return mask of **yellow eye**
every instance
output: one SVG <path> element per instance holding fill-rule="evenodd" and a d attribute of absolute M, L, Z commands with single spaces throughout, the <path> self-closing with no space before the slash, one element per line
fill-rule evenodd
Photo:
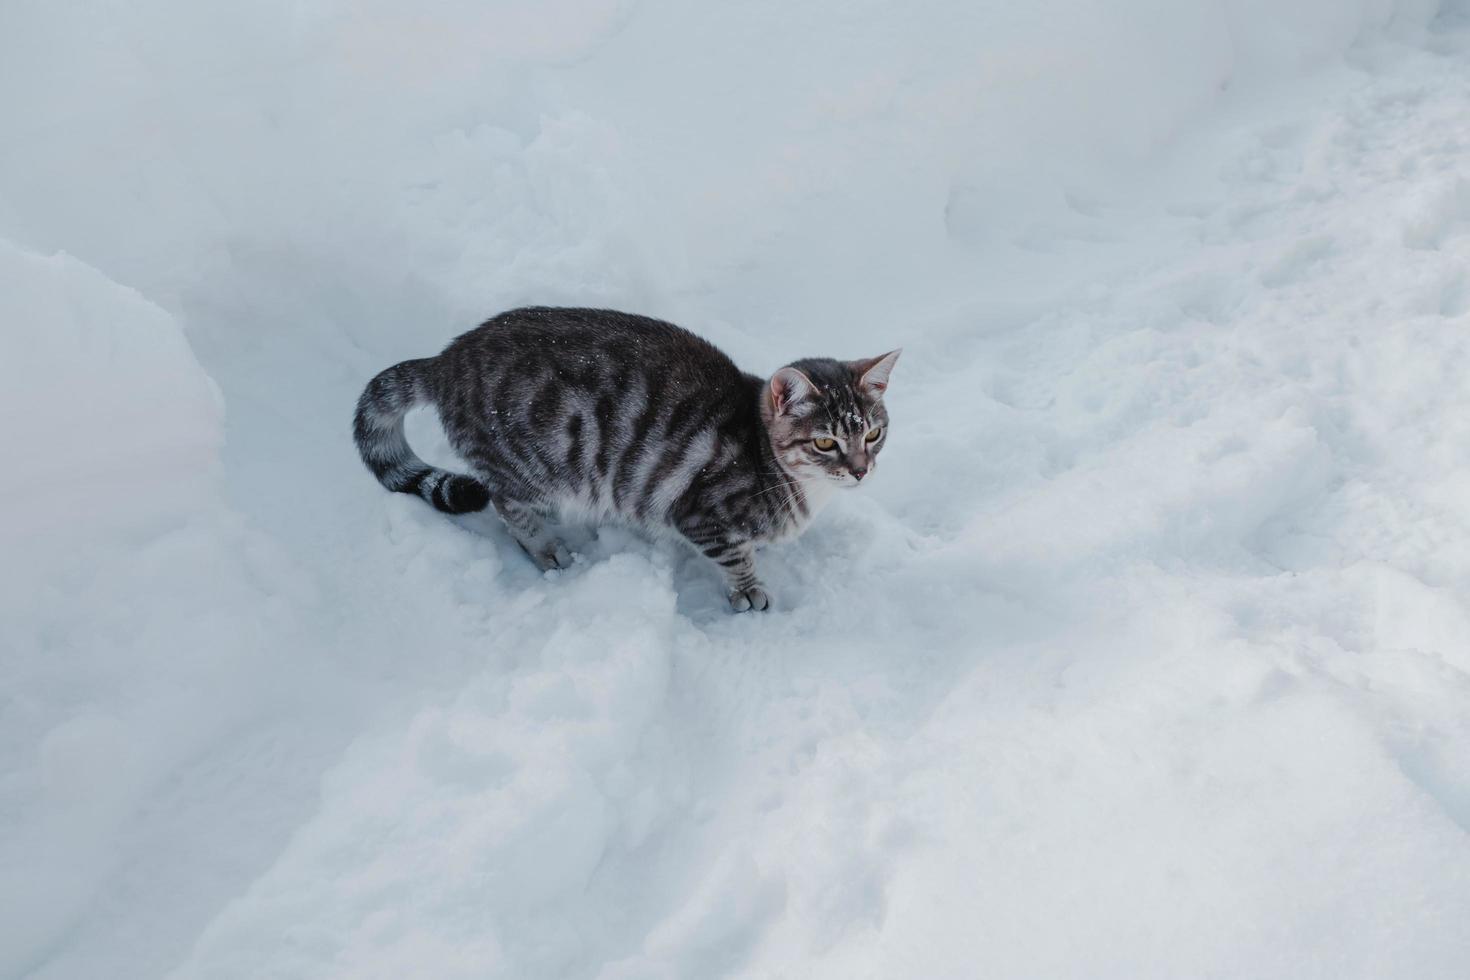
<path fill-rule="evenodd" d="M 835 448 L 836 442 L 833 438 L 822 437 L 813 439 L 813 444 L 818 450 L 825 451 L 830 451 Z"/>
<path fill-rule="evenodd" d="M 867 443 L 875 442 L 881 435 L 882 431 L 881 427 L 871 429 L 866 434 L 863 440 Z"/>

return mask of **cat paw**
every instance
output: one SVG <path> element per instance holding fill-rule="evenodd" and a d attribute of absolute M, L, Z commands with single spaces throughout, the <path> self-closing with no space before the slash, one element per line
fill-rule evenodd
<path fill-rule="evenodd" d="M 729 601 L 733 611 L 738 612 L 767 610 L 771 605 L 771 598 L 763 586 L 755 585 L 748 588 L 732 590 L 729 594 Z"/>
<path fill-rule="evenodd" d="M 545 552 L 548 563 L 548 569 L 565 569 L 571 567 L 573 560 L 572 556 L 565 544 L 558 540 L 553 542 Z"/>
<path fill-rule="evenodd" d="M 551 571 L 569 568 L 573 562 L 571 554 L 565 545 L 560 540 L 553 540 L 533 550 L 522 545 L 523 550 L 542 571 Z"/>

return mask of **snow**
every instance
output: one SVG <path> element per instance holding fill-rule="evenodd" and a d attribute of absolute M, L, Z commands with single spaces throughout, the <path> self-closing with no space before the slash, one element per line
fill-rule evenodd
<path fill-rule="evenodd" d="M 65 5 L 19 0 L 0 35 L 0 456 L 0 931 L 0 977 L 176 977 L 1462 977 L 1470 955 L 1470 389 L 1470 169 L 1470 22 L 1428 0 L 857 4 L 518 2 Z M 804 354 L 868 357 L 903 346 L 888 392 L 893 431 L 876 477 L 761 559 L 777 608 L 764 615 L 729 616 L 715 575 L 694 556 L 617 530 L 575 540 L 576 567 L 542 577 L 484 516 L 452 520 L 375 484 L 354 456 L 347 421 L 362 383 L 394 360 L 427 354 L 484 315 L 525 302 L 606 304 L 685 322 L 761 372 Z M 414 416 L 409 436 L 426 457 L 451 460 L 432 417 Z"/>

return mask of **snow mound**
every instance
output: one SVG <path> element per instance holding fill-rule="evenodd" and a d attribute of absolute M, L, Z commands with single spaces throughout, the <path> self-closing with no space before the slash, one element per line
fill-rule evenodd
<path fill-rule="evenodd" d="M 0 539 L 7 560 L 0 567 L 0 771 L 0 879 L 0 916 L 7 924 L 0 965 L 8 975 L 38 965 L 82 919 L 154 929 L 189 928 L 171 907 L 141 913 L 108 883 L 134 880 L 140 854 L 165 846 L 181 861 L 200 860 L 218 872 L 229 862 L 201 853 L 216 844 L 216 829 L 173 843 L 170 837 L 197 812 L 195 761 L 229 735 L 240 750 L 256 737 L 237 730 L 263 706 L 278 702 L 283 666 L 270 649 L 293 635 L 294 616 L 284 595 L 308 596 L 289 560 L 229 511 L 221 499 L 221 401 L 218 389 L 196 361 L 174 316 L 72 257 L 40 256 L 0 241 L 0 323 L 4 324 L 4 356 L 0 358 L 0 402 L 6 419 L 0 451 L 9 462 Z M 166 889 L 178 876 L 171 868 L 151 868 L 147 879 Z M 235 795 L 215 781 L 213 806 Z"/>
<path fill-rule="evenodd" d="M 0 363 L 0 407 L 8 418 L 25 423 L 6 425 L 0 435 L 0 453 L 23 480 L 11 481 L 4 490 L 7 511 L 24 513 L 27 519 L 8 522 L 2 530 L 30 535 L 62 533 L 69 524 L 93 528 L 99 522 L 132 520 L 154 492 L 171 497 L 164 511 L 178 504 L 169 485 L 211 473 L 222 438 L 221 400 L 217 388 L 198 365 L 173 316 L 68 255 L 42 257 L 0 240 L 0 322 L 5 322 L 5 356 Z"/>

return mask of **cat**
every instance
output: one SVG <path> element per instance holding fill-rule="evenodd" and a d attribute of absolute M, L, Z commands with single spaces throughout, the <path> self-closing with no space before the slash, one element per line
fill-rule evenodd
<path fill-rule="evenodd" d="M 648 317 L 597 309 L 533 307 L 505 312 L 453 340 L 439 356 L 402 362 L 373 377 L 358 402 L 353 434 L 364 463 L 388 490 L 418 495 L 444 513 L 461 514 L 492 506 L 522 549 L 544 570 L 567 567 L 571 556 L 549 527 L 557 517 L 673 530 L 723 569 L 732 611 L 767 610 L 773 599 L 756 574 L 754 545 L 800 533 L 836 488 L 856 486 L 873 472 L 889 431 L 883 395 L 900 350 L 857 362 L 816 357 L 792 362 L 764 380 L 741 370 L 718 348 L 681 327 Z M 451 444 L 474 474 L 468 477 L 429 466 L 415 455 L 404 437 L 403 416 L 419 404 L 435 406 Z"/>

